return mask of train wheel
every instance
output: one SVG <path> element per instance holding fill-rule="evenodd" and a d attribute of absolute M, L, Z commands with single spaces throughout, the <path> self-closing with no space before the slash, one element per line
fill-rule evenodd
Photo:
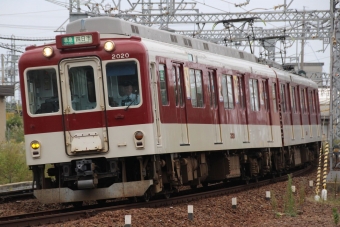
<path fill-rule="evenodd" d="M 193 189 L 197 189 L 197 185 L 190 185 L 190 188 Z"/>
<path fill-rule="evenodd" d="M 151 198 L 151 193 L 149 188 L 144 194 L 143 197 L 142 197 L 145 202 L 149 202 Z"/>
<path fill-rule="evenodd" d="M 102 200 L 97 200 L 97 203 L 100 205 L 104 205 L 106 202 L 106 200 L 104 199 Z"/>
<path fill-rule="evenodd" d="M 73 207 L 78 208 L 82 207 L 83 206 L 83 202 L 81 201 L 77 201 L 79 202 L 74 202 L 72 203 Z"/>
<path fill-rule="evenodd" d="M 171 195 L 172 194 L 168 191 L 167 190 L 164 194 L 165 199 L 169 199 Z"/>
<path fill-rule="evenodd" d="M 207 182 L 203 182 L 202 185 L 204 187 L 208 187 L 208 183 Z"/>

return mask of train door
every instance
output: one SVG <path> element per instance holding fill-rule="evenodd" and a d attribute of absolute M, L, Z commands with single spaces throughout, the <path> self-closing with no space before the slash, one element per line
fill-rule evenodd
<path fill-rule="evenodd" d="M 157 90 L 158 92 L 157 80 L 161 81 L 160 82 L 160 86 L 162 87 L 166 87 L 166 84 L 165 85 L 162 83 L 166 83 L 165 81 L 165 68 L 163 64 L 160 64 L 158 70 L 159 74 L 157 79 L 156 72 L 156 65 L 155 63 L 151 63 L 151 68 L 150 68 L 152 79 L 152 87 L 151 85 L 152 94 L 153 110 L 155 118 L 156 133 L 156 137 L 157 145 L 161 145 L 161 128 L 159 104 Z M 167 97 L 165 99 L 167 102 Z M 162 95 L 163 97 L 163 93 L 162 91 Z"/>
<path fill-rule="evenodd" d="M 103 85 L 100 61 L 97 57 L 87 57 L 85 58 L 71 59 L 63 60 L 60 64 L 60 76 L 62 95 L 62 107 L 64 122 L 65 144 L 67 155 L 73 155 L 97 152 L 108 152 L 108 144 L 107 127 L 105 117 L 105 110 L 103 90 Z"/>
<path fill-rule="evenodd" d="M 266 121 L 268 125 L 269 129 L 268 138 L 268 142 L 272 142 L 273 140 L 273 132 L 272 115 L 270 110 L 269 97 L 269 88 L 268 79 L 264 79 L 262 82 L 262 92 L 263 96 L 262 98 L 264 102 L 264 106 L 266 117 Z"/>
<path fill-rule="evenodd" d="M 215 133 L 215 144 L 221 144 L 222 142 L 221 129 L 220 116 L 218 102 L 218 94 L 217 77 L 216 70 L 208 70 L 209 83 L 210 99 L 210 105 L 212 110 L 213 116 L 213 121 Z"/>
<path fill-rule="evenodd" d="M 174 93 L 175 97 L 176 113 L 177 118 L 180 125 L 181 131 L 181 139 L 180 143 L 182 146 L 189 145 L 189 137 L 187 121 L 187 113 L 186 106 L 184 98 L 184 82 L 183 69 L 182 65 L 177 63 L 173 63 L 172 66 L 171 72 L 173 81 Z"/>

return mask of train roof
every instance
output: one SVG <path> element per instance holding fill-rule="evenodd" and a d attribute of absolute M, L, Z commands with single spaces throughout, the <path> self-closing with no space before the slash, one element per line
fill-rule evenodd
<path fill-rule="evenodd" d="M 125 37 L 138 36 L 146 40 L 157 41 L 148 45 L 149 47 L 153 46 L 154 51 L 158 47 L 159 50 L 164 48 L 167 49 L 164 45 L 162 47 L 161 43 L 166 43 L 178 46 L 182 49 L 188 48 L 203 53 L 212 53 L 209 57 L 214 59 L 215 64 L 223 63 L 225 66 L 225 62 L 218 58 L 218 55 L 222 55 L 230 58 L 242 60 L 249 62 L 246 67 L 234 62 L 232 63 L 233 68 L 237 68 L 241 71 L 250 71 L 254 73 L 260 73 L 269 76 L 275 76 L 273 69 L 281 79 L 299 84 L 304 84 L 312 87 L 317 88 L 317 84 L 310 80 L 294 74 L 278 69 L 276 62 L 265 62 L 259 63 L 255 55 L 242 51 L 202 40 L 197 39 L 166 31 L 153 28 L 123 20 L 118 18 L 108 17 L 94 17 L 92 18 L 81 19 L 69 23 L 66 28 L 66 34 L 95 31 L 99 32 L 102 38 L 121 38 Z M 167 53 L 171 53 L 171 50 L 177 52 L 173 49 L 169 49 Z M 265 67 L 263 63 L 267 64 Z M 158 42 L 161 45 L 157 45 Z M 275 67 L 270 69 L 269 67 Z"/>
<path fill-rule="evenodd" d="M 232 48 L 227 47 L 206 41 L 193 38 L 163 30 L 153 28 L 142 25 L 129 22 L 121 19 L 109 17 L 96 17 L 94 18 L 89 18 L 75 21 L 68 24 L 66 28 L 66 33 L 78 33 L 84 31 L 97 31 L 102 34 L 112 34 L 128 36 L 138 36 L 140 37 L 185 47 L 199 50 L 218 54 L 240 59 L 242 59 L 253 62 L 258 62 L 255 56 L 252 54 Z M 82 27 L 82 22 L 84 24 Z"/>

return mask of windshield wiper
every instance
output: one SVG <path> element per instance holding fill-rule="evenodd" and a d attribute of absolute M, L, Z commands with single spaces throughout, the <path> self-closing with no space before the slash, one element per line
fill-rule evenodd
<path fill-rule="evenodd" d="M 136 94 L 136 96 L 134 100 L 130 102 L 130 103 L 125 109 L 126 112 L 130 106 L 138 99 L 138 94 Z"/>

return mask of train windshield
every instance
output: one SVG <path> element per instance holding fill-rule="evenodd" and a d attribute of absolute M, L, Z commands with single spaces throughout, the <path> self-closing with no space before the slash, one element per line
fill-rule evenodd
<path fill-rule="evenodd" d="M 59 110 L 59 101 L 56 71 L 54 68 L 46 68 L 42 69 L 28 70 L 26 80 L 27 83 L 28 99 L 29 110 L 31 114 L 40 114 L 58 112 Z"/>
<path fill-rule="evenodd" d="M 106 65 L 106 70 L 108 98 L 109 104 L 111 107 L 128 106 L 134 106 L 140 103 L 139 85 L 138 68 L 138 62 L 131 60 L 133 61 L 121 61 L 111 62 Z"/>

